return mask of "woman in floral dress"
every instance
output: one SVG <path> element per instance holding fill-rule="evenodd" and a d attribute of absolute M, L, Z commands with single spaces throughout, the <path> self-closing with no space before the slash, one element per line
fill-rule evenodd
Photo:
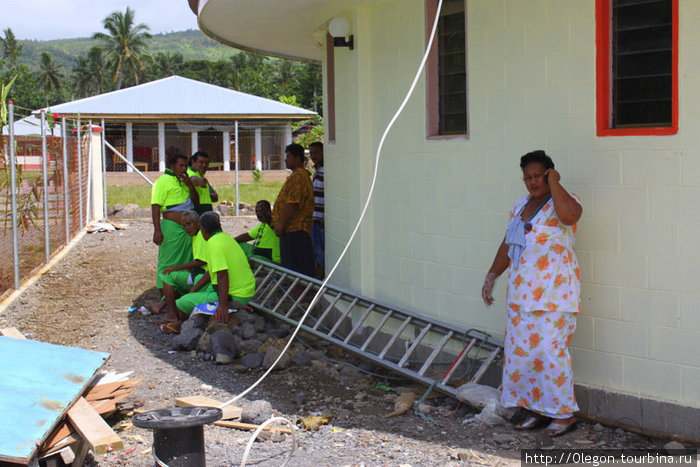
<path fill-rule="evenodd" d="M 537 428 L 551 421 L 546 432 L 551 436 L 558 436 L 568 431 L 575 422 L 573 414 L 578 408 L 575 398 L 571 360 L 568 347 L 575 330 L 577 314 L 580 310 L 580 280 L 578 263 L 573 249 L 576 224 L 583 212 L 580 200 L 561 186 L 560 175 L 555 169 L 551 158 L 539 149 L 522 156 L 520 164 L 528 194 L 517 200 L 510 211 L 510 220 L 506 234 L 486 277 L 482 290 L 482 298 L 488 307 L 493 303 L 492 293 L 496 278 L 508 269 L 506 337 L 501 400 L 504 407 L 524 407 L 530 414 L 514 428 L 522 430 Z"/>

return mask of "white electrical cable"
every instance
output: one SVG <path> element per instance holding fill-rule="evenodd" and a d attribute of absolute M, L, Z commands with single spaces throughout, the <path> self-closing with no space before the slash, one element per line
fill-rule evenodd
<path fill-rule="evenodd" d="M 318 300 L 325 287 L 347 252 L 359 229 L 364 219 L 375 188 L 381 152 L 387 135 L 402 112 L 413 93 L 424 68 L 431 49 L 437 29 L 443 0 L 438 0 L 438 3 L 431 32 L 427 46 L 419 67 L 411 85 L 404 99 L 385 129 L 380 140 L 375 158 L 375 163 L 371 185 L 364 205 L 355 227 L 341 253 L 330 271 L 322 283 L 289 339 L 287 343 L 271 366 L 258 380 L 245 390 L 236 396 L 217 407 L 222 408 L 242 398 L 258 386 L 269 374 L 273 370 L 292 343 L 308 315 Z M 263 426 L 276 418 L 280 418 L 291 424 L 288 420 L 281 417 L 274 417 L 265 422 Z M 254 440 L 261 428 L 259 428 L 253 436 L 249 444 Z M 247 457 L 247 448 L 244 462 Z"/>
<path fill-rule="evenodd" d="M 292 457 L 295 451 L 297 443 L 296 426 L 289 420 L 283 417 L 272 417 L 261 424 L 252 435 L 245 449 L 240 466 L 245 467 L 252 446 L 257 437 L 266 426 L 272 422 L 277 421 L 286 422 L 291 427 L 292 441 L 292 448 L 290 454 L 280 466 L 281 467 L 286 465 Z"/>
<path fill-rule="evenodd" d="M 427 61 L 437 29 L 442 4 L 442 0 L 439 0 L 436 11 L 435 17 L 430 36 L 426 49 L 418 69 L 411 85 L 403 101 L 385 129 L 380 140 L 375 158 L 375 162 L 373 176 L 369 192 L 360 216 L 355 227 L 344 248 L 329 273 L 322 283 L 295 329 L 286 345 L 268 370 L 253 384 L 237 396 L 218 406 L 218 408 L 222 408 L 242 398 L 258 386 L 269 374 L 274 368 L 288 349 L 298 333 L 301 327 L 311 310 L 318 300 L 324 288 L 344 257 L 360 227 L 365 216 L 375 188 L 381 151 L 385 140 L 390 130 L 395 122 L 402 112 L 413 92 Z"/>

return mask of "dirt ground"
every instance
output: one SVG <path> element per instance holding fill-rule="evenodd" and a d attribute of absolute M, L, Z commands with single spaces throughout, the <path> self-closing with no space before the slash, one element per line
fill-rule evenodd
<path fill-rule="evenodd" d="M 245 389 L 262 374 L 262 370 L 236 371 L 232 365 L 218 366 L 190 352 L 170 351 L 170 337 L 161 333 L 153 322 L 154 317 L 126 311 L 158 298 L 153 282 L 157 249 L 151 241 L 151 223 L 131 220 L 127 231 L 87 234 L 62 261 L 31 287 L 0 316 L 0 327 L 15 326 L 29 338 L 50 343 L 81 347 L 111 353 L 106 369 L 120 372 L 133 371 L 132 377 L 146 377 L 123 406 L 124 410 L 108 421 L 116 427 L 136 405 L 149 410 L 174 406 L 175 397 L 199 394 L 225 401 Z M 320 357 L 312 366 L 293 366 L 275 372 L 245 398 L 250 401 L 263 399 L 270 402 L 275 411 L 292 421 L 310 414 L 333 414 L 332 421 L 317 431 L 299 432 L 298 446 L 289 466 L 353 466 L 520 465 L 520 449 L 547 446 L 549 439 L 533 432 L 515 432 L 509 424 L 492 427 L 464 421 L 473 415 L 466 406 L 455 407 L 455 402 L 441 397 L 429 400 L 431 423 L 410 412 L 391 418 L 382 417 L 392 411 L 396 395 L 380 389 L 376 385 L 411 386 L 411 382 L 394 379 L 390 376 L 365 375 L 342 362 L 362 363 L 347 355 L 335 355 L 335 361 Z M 576 430 L 553 441 L 553 447 L 566 448 L 599 447 L 661 447 L 665 442 L 581 421 Z M 207 463 L 211 466 L 238 465 L 251 433 L 210 425 L 205 428 Z M 146 452 L 153 440 L 151 431 L 131 427 L 120 434 L 125 443 L 125 450 L 91 458 L 90 465 L 152 466 L 154 458 Z M 280 465 L 291 448 L 291 437 L 283 436 L 254 443 L 249 465 Z M 254 225 L 254 219 L 226 219 L 224 230 L 234 235 Z M 334 350 L 316 342 L 315 347 L 324 357 Z"/>

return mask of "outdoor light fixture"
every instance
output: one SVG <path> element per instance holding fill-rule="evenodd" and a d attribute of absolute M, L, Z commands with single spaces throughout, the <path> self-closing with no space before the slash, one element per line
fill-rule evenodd
<path fill-rule="evenodd" d="M 348 20 L 342 17 L 336 17 L 329 22 L 328 31 L 333 38 L 333 45 L 336 47 L 348 47 L 351 51 L 354 47 L 354 36 L 350 35 L 348 41 L 346 38 L 350 31 L 350 26 Z"/>

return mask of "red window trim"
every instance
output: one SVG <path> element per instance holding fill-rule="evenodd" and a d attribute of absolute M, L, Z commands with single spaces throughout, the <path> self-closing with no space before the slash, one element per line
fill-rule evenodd
<path fill-rule="evenodd" d="M 647 127 L 616 129 L 610 128 L 611 84 L 611 66 L 610 62 L 611 46 L 611 0 L 596 0 L 596 43 L 597 55 L 596 59 L 597 77 L 596 103 L 597 111 L 596 120 L 598 136 L 663 135 L 673 135 L 678 133 L 678 0 L 672 0 L 672 112 L 672 121 L 670 127 Z"/>
<path fill-rule="evenodd" d="M 333 37 L 327 32 L 326 39 L 326 82 L 327 86 L 326 93 L 326 99 L 327 99 L 324 118 L 326 126 L 328 132 L 326 142 L 335 144 L 336 138 L 335 105 L 335 77 L 334 50 Z"/>

